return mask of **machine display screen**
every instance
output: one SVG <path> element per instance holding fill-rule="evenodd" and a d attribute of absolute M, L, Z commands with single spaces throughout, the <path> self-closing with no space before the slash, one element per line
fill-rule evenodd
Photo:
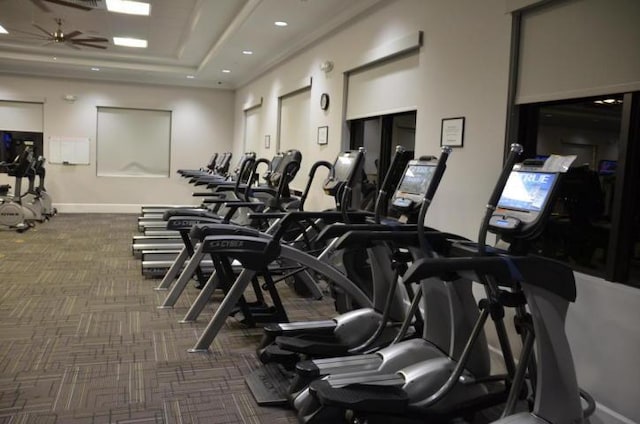
<path fill-rule="evenodd" d="M 617 168 L 617 161 L 613 160 L 602 160 L 599 162 L 598 171 L 599 175 L 615 175 Z"/>
<path fill-rule="evenodd" d="M 551 173 L 546 173 L 519 171 L 514 171 L 510 175 L 498 203 L 498 207 L 512 209 L 534 212 L 539 212 L 544 206 L 558 175 Z"/>
<path fill-rule="evenodd" d="M 354 163 L 355 158 L 351 156 L 344 156 L 340 155 L 336 161 L 333 166 L 333 176 L 334 180 L 339 181 L 345 181 L 348 179 L 349 175 Z"/>
<path fill-rule="evenodd" d="M 431 181 L 433 175 L 436 168 L 435 166 L 427 165 L 410 165 L 406 171 L 399 187 L 397 191 L 408 193 L 421 195 L 425 194 Z"/>

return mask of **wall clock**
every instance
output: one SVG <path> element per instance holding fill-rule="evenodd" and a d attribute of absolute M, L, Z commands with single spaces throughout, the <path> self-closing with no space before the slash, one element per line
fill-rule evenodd
<path fill-rule="evenodd" d="M 321 109 L 325 111 L 328 109 L 329 105 L 329 95 L 326 93 L 322 93 L 320 100 L 320 105 Z"/>

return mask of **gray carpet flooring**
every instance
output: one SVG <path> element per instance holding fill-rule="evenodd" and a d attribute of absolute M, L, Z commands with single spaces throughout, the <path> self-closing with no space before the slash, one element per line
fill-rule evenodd
<path fill-rule="evenodd" d="M 157 310 L 165 294 L 152 289 L 159 281 L 146 279 L 140 274 L 140 263 L 131 254 L 131 236 L 136 234 L 136 217 L 131 215 L 86 214 L 63 214 L 22 234 L 0 229 L 0 423 L 291 423 L 296 422 L 293 412 L 282 409 L 258 407 L 245 384 L 244 377 L 259 364 L 253 351 L 261 335 L 261 329 L 246 329 L 231 317 L 207 354 L 187 353 L 215 310 L 215 299 L 195 324 L 178 323 L 198 293 L 191 283 L 173 310 Z M 283 283 L 280 287 L 291 320 L 321 318 L 333 315 L 330 299 L 316 301 L 298 298 Z"/>

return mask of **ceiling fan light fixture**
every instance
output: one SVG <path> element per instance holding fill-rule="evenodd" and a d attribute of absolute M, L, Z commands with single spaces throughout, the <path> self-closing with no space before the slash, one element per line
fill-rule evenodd
<path fill-rule="evenodd" d="M 141 2 L 129 0 L 106 0 L 107 10 L 111 12 L 144 16 L 150 16 L 150 4 L 148 3 Z"/>
<path fill-rule="evenodd" d="M 0 34 L 8 34 L 8 32 L 1 24 L 0 27 Z"/>
<path fill-rule="evenodd" d="M 113 41 L 114 45 L 121 46 L 139 48 L 147 48 L 148 42 L 144 39 L 140 39 L 124 37 L 113 37 Z"/>

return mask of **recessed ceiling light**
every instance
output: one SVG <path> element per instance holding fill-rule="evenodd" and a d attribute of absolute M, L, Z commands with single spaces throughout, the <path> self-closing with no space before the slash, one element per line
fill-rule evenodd
<path fill-rule="evenodd" d="M 150 14 L 150 4 L 142 2 L 127 0 L 106 0 L 107 10 L 111 12 L 127 14 L 147 16 Z"/>
<path fill-rule="evenodd" d="M 100 71 L 100 68 L 96 67 L 91 67 L 91 70 L 94 71 Z"/>
<path fill-rule="evenodd" d="M 283 21 L 278 21 L 274 22 L 274 25 L 280 27 L 285 27 L 289 24 L 287 22 Z"/>
<path fill-rule="evenodd" d="M 1 24 L 0 27 L 0 34 L 8 34 L 8 32 Z"/>
<path fill-rule="evenodd" d="M 147 48 L 147 41 L 148 40 L 123 37 L 113 37 L 113 41 L 115 45 L 120 46 L 140 48 Z"/>
<path fill-rule="evenodd" d="M 193 79 L 196 77 L 193 75 L 187 75 L 186 78 L 189 79 Z"/>
<path fill-rule="evenodd" d="M 220 72 L 225 73 L 229 73 L 232 71 L 228 69 L 222 69 L 222 71 Z"/>
<path fill-rule="evenodd" d="M 55 61 L 56 59 L 57 61 L 57 57 L 56 57 L 51 58 Z"/>
<path fill-rule="evenodd" d="M 241 52 L 245 55 L 252 55 L 253 53 L 253 51 L 249 50 L 244 50 Z"/>

